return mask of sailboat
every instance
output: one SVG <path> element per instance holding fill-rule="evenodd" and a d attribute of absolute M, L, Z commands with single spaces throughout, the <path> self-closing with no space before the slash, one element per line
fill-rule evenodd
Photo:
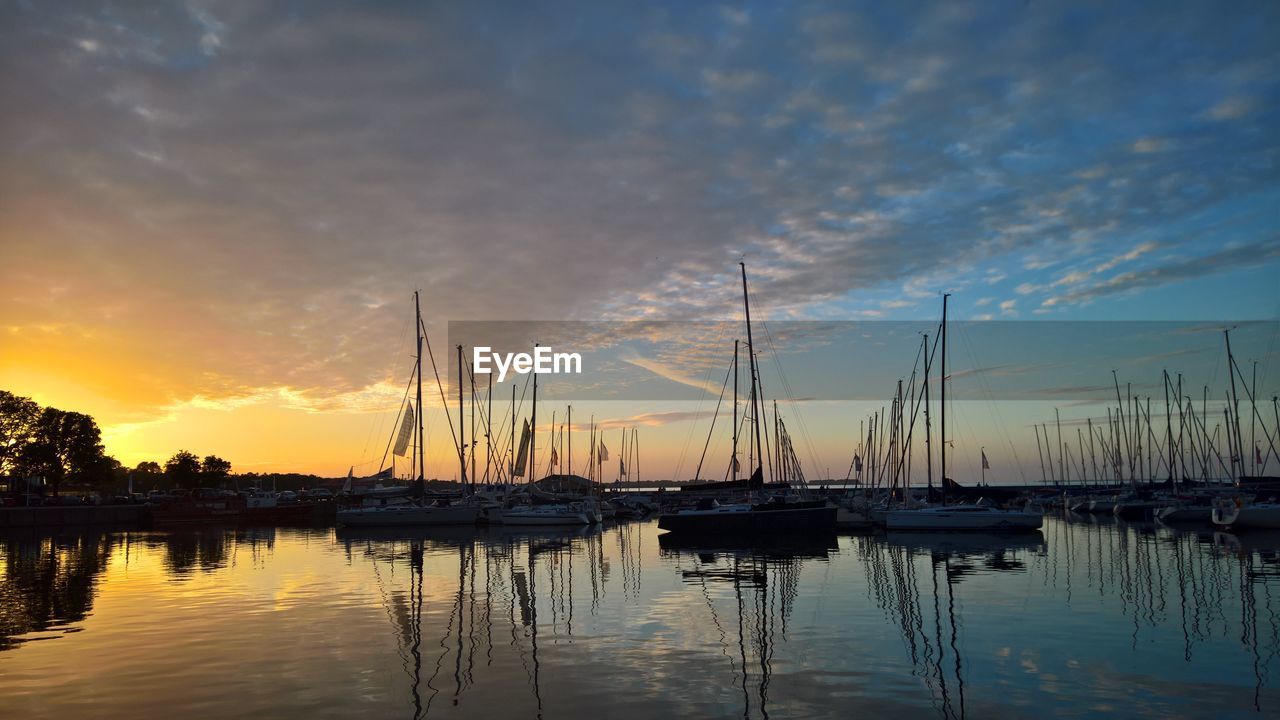
<path fill-rule="evenodd" d="M 515 503 L 489 514 L 490 520 L 504 525 L 523 526 L 580 526 L 592 524 L 593 518 L 588 507 L 583 502 L 563 502 L 540 491 L 531 480 L 536 468 L 537 376 L 536 372 L 533 376 L 532 423 L 525 421 L 519 446 L 519 451 L 512 464 L 512 478 L 527 475 L 530 479 L 527 493 Z"/>
<path fill-rule="evenodd" d="M 884 523 L 887 530 L 993 531 L 1038 531 L 1043 521 L 1042 513 L 1029 511 L 1004 510 L 980 501 L 971 503 L 891 510 L 884 514 Z M 946 351 L 947 309 L 948 294 L 944 294 L 941 327 L 942 368 L 941 375 L 941 468 L 944 486 L 947 478 L 946 450 L 947 446 L 946 425 L 947 356 Z"/>
<path fill-rule="evenodd" d="M 793 502 L 778 498 L 762 503 L 751 502 L 750 497 L 764 488 L 760 408 L 763 402 L 758 391 L 759 383 L 752 333 L 745 263 L 740 263 L 742 276 L 744 307 L 752 389 L 751 396 L 756 467 L 748 479 L 749 502 L 723 505 L 713 498 L 702 499 L 696 508 L 680 510 L 659 516 L 658 528 L 675 533 L 759 533 L 784 531 L 791 532 L 831 532 L 835 527 L 837 508 L 822 501 Z"/>
<path fill-rule="evenodd" d="M 416 432 L 415 456 L 417 473 L 411 501 L 407 503 L 345 509 L 337 512 L 337 522 L 341 525 L 353 527 L 475 525 L 481 517 L 482 509 L 480 504 L 465 496 L 438 498 L 428 504 L 423 496 L 426 441 L 423 422 L 422 361 L 424 334 L 418 291 L 414 296 L 417 352 L 415 362 L 417 389 L 416 428 L 414 409 L 410 403 L 402 420 L 396 441 L 395 454 L 402 455 L 410 441 L 410 434 Z M 459 362 L 459 413 L 461 416 L 461 390 L 462 366 Z M 466 488 L 465 460 L 463 466 L 463 487 Z M 459 456 L 464 457 L 460 449 Z"/>

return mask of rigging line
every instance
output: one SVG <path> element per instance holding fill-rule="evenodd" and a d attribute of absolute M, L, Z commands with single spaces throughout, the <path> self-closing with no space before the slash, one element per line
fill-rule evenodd
<path fill-rule="evenodd" d="M 705 444 L 695 474 L 695 482 L 700 479 L 701 470 L 707 454 L 714 428 L 727 386 L 729 380 L 733 371 L 732 361 L 726 372 L 725 378 L 720 395 L 712 419 Z"/>
<path fill-rule="evenodd" d="M 787 378 L 781 367 L 780 361 L 769 330 L 767 320 L 760 323 L 763 328 L 768 346 L 783 389 L 792 405 L 796 408 L 795 415 L 802 437 L 805 442 L 815 469 L 815 477 L 819 476 L 822 465 L 819 461 L 805 422 L 799 411 L 798 402 Z"/>
<path fill-rule="evenodd" d="M 690 425 L 678 456 L 673 477 L 679 478 L 696 427 L 696 418 Z M 712 346 L 718 345 L 723 338 L 730 323 L 726 322 L 717 322 L 718 332 Z M 704 401 L 705 392 L 699 394 L 695 408 L 695 418 L 701 411 Z M 702 384 L 710 383 L 715 366 L 709 364 Z"/>
<path fill-rule="evenodd" d="M 986 398 L 991 414 L 997 425 L 997 428 L 1011 452 L 1021 480 L 1025 485 L 1027 481 L 1027 476 L 1011 436 L 1005 429 L 1003 418 L 983 373 L 978 373 L 978 381 Z M 966 322 L 956 323 L 960 330 L 959 334 L 973 367 L 979 367 L 966 327 Z"/>
<path fill-rule="evenodd" d="M 448 412 L 448 402 L 445 396 L 443 385 L 440 379 L 437 365 L 434 358 L 424 321 L 419 320 L 419 326 L 420 326 L 431 363 L 438 390 L 440 394 L 442 402 L 442 407 L 451 432 L 451 436 L 455 449 L 460 452 L 461 450 L 458 436 Z M 460 384 L 462 380 L 461 368 L 460 370 Z"/>

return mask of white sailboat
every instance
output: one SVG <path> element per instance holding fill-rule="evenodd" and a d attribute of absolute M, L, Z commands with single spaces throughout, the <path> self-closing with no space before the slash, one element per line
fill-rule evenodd
<path fill-rule="evenodd" d="M 1280 503 L 1273 502 L 1255 503 L 1248 503 L 1238 498 L 1222 498 L 1214 503 L 1212 511 L 1212 523 L 1224 527 L 1280 529 Z"/>
<path fill-rule="evenodd" d="M 335 516 L 340 525 L 355 527 L 474 525 L 478 523 L 484 511 L 482 503 L 467 496 L 441 498 L 429 503 L 423 500 L 424 473 L 426 444 L 423 424 L 422 373 L 423 329 L 418 292 L 414 293 L 417 349 L 415 370 L 417 385 L 417 411 L 415 415 L 413 403 L 408 404 L 396 437 L 394 455 L 404 456 L 412 440 L 417 471 L 417 478 L 410 501 L 405 503 L 340 509 Z M 463 487 L 466 488 L 465 459 L 463 465 Z M 459 412 L 461 416 L 461 385 L 459 385 Z"/>
<path fill-rule="evenodd" d="M 884 515 L 885 528 L 889 530 L 985 531 L 1038 531 L 1043 521 L 1043 514 L 1026 509 L 1021 511 L 1000 509 L 980 501 L 975 503 L 888 510 Z M 947 482 L 946 446 L 946 422 L 947 355 L 946 348 L 947 308 L 948 294 L 944 294 L 940 341 L 942 350 L 941 393 L 941 465 L 943 484 Z M 986 458 L 984 453 L 983 462 L 985 471 Z"/>
<path fill-rule="evenodd" d="M 961 504 L 948 506 L 939 506 L 916 509 L 888 511 L 885 518 L 885 525 L 887 530 L 903 530 L 992 531 L 1036 531 L 1042 526 L 1043 515 L 1035 512 L 1006 510 L 981 504 Z"/>

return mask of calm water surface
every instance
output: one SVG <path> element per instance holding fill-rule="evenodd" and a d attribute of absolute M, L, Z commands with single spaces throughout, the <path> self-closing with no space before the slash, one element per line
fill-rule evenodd
<path fill-rule="evenodd" d="M 1151 526 L 1047 520 L 1042 535 L 1020 538 L 902 534 L 832 537 L 786 547 L 672 546 L 650 521 L 571 533 L 502 531 L 388 532 L 271 529 L 0 535 L 0 717 L 495 717 L 833 717 L 866 716 L 1003 718 L 1057 716 L 1280 717 L 1280 535 L 1179 532 Z"/>

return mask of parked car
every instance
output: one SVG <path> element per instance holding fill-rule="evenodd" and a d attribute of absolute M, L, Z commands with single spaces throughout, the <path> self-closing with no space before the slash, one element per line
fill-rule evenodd
<path fill-rule="evenodd" d="M 315 488 L 307 491 L 307 497 L 314 500 L 331 499 L 335 496 L 328 488 Z"/>
<path fill-rule="evenodd" d="M 296 492 L 289 490 L 279 492 L 276 499 L 281 502 L 296 502 L 298 499 L 298 495 Z"/>

